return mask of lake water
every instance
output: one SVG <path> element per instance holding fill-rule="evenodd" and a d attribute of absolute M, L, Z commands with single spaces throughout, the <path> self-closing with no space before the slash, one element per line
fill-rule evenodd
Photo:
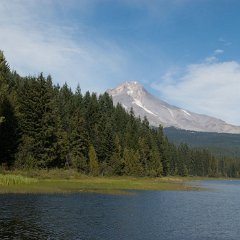
<path fill-rule="evenodd" d="M 183 192 L 153 191 L 140 191 L 135 195 L 117 196 L 88 193 L 48 195 L 18 195 L 14 194 L 0 195 L 0 239 L 42 239 L 63 239 L 69 240 L 73 239 L 94 240 L 96 239 L 111 240 L 127 239 L 132 240 L 139 239 L 154 240 L 158 239 L 167 240 L 207 240 L 205 239 L 217 240 L 240 239 L 240 181 L 210 181 L 201 183 L 202 185 L 217 190 L 213 191 Z"/>

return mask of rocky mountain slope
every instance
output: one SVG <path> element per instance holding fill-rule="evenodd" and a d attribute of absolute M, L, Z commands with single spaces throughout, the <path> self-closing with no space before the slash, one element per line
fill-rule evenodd
<path fill-rule="evenodd" d="M 205 115 L 194 113 L 171 105 L 163 101 L 152 95 L 148 92 L 137 82 L 126 82 L 113 89 L 106 90 L 112 96 L 114 104 L 121 103 L 124 108 L 129 111 L 132 107 L 136 116 L 140 116 L 142 119 L 145 115 L 152 126 L 157 126 L 160 124 L 164 127 L 174 127 L 182 129 L 203 132 L 233 133 L 240 133 L 240 127 L 229 124 L 219 119 Z"/>

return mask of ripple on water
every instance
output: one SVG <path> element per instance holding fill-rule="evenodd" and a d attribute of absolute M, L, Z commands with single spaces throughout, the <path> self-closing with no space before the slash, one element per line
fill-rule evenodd
<path fill-rule="evenodd" d="M 152 239 L 177 240 L 181 239 L 188 240 L 196 240 L 209 239 L 214 240 L 229 239 L 238 240 L 240 235 L 240 224 L 239 220 L 240 212 L 240 181 L 213 181 L 202 183 L 203 185 L 212 189 L 218 189 L 218 191 L 169 192 L 165 191 L 140 191 L 137 195 L 116 196 L 87 193 L 72 194 L 42 195 L 30 194 L 22 195 L 12 194 L 0 195 L 0 239 L 82 239 L 86 240 L 95 239 L 102 239 L 106 240 L 111 239 L 139 239 L 154 240 Z"/>

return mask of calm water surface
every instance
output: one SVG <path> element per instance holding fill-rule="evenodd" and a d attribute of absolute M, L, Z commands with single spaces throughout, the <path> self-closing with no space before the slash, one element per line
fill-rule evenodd
<path fill-rule="evenodd" d="M 128 239 L 132 240 L 139 239 L 154 240 L 159 239 L 166 240 L 170 239 L 177 240 L 201 240 L 206 239 L 217 240 L 240 239 L 240 181 L 210 181 L 200 183 L 205 187 L 216 189 L 216 191 L 184 192 L 150 191 L 139 191 L 137 195 L 131 196 L 114 196 L 88 193 L 84 193 L 64 195 L 30 195 L 32 194 L 20 195 L 10 194 L 4 195 L 0 195 L 0 239 L 70 239 L 96 240 L 101 239 L 105 240 L 110 239 Z"/>

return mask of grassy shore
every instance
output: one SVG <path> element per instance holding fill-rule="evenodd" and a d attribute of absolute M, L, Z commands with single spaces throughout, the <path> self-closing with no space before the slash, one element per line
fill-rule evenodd
<path fill-rule="evenodd" d="M 180 191 L 200 190 L 196 185 L 192 185 L 185 183 L 198 179 L 190 178 L 174 177 L 152 178 L 139 178 L 123 176 L 119 177 L 94 177 L 83 175 L 71 170 L 53 170 L 49 171 L 43 170 L 38 170 L 32 171 L 18 171 L 4 172 L 0 174 L 0 193 L 62 193 L 85 192 L 93 192 L 111 194 L 131 194 L 126 190 L 157 190 Z"/>

